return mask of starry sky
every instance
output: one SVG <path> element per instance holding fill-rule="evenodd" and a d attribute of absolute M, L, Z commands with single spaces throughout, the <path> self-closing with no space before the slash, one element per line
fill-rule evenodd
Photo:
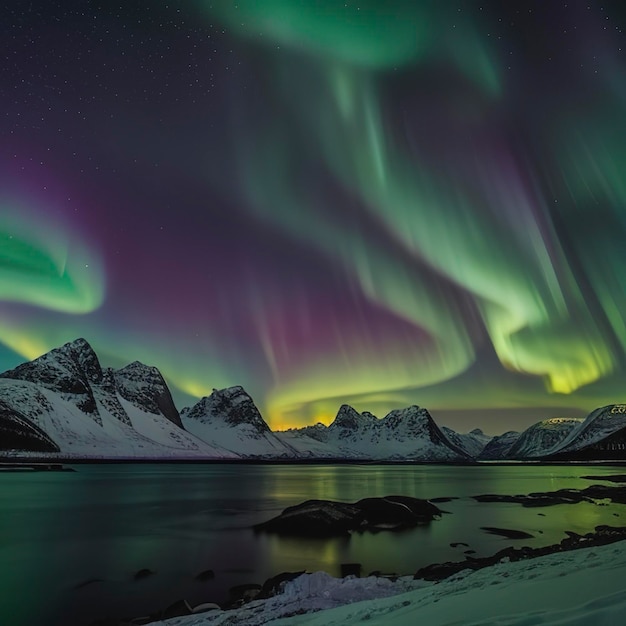
<path fill-rule="evenodd" d="M 180 408 L 219 387 L 241 384 L 252 394 L 273 429 L 330 421 L 343 401 L 378 415 L 414 403 L 429 408 L 437 421 L 463 431 L 479 426 L 491 434 L 525 427 L 543 417 L 584 415 L 594 407 L 626 399 L 626 9 L 618 2 L 575 1 L 261 0 L 208 0 L 125 2 L 12 0 L 0 6 L 0 371 L 77 337 L 86 337 L 106 365 L 121 366 L 135 359 L 160 367 Z"/>

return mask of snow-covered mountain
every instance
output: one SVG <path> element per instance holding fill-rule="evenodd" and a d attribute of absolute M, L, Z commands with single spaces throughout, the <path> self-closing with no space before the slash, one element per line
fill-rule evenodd
<path fill-rule="evenodd" d="M 516 459 L 538 457 L 543 457 L 553 452 L 565 439 L 571 432 L 584 421 L 579 418 L 550 418 L 534 424 L 520 434 L 506 454 L 507 458 Z"/>
<path fill-rule="evenodd" d="M 470 460 L 470 456 L 465 451 L 447 439 L 435 423 L 426 409 L 415 406 L 394 410 L 382 419 L 378 419 L 369 412 L 359 413 L 349 405 L 342 405 L 334 421 L 327 427 L 321 424 L 277 433 L 283 440 L 297 450 L 301 456 L 332 458 L 344 458 L 382 460 L 393 460 L 406 459 L 437 462 L 456 462 Z"/>
<path fill-rule="evenodd" d="M 393 411 L 381 420 L 367 412 L 359 413 L 347 405 L 342 406 L 331 426 L 318 425 L 284 433 L 273 433 L 250 397 L 241 386 L 215 391 L 179 415 L 166 384 L 158 369 L 136 362 L 120 369 L 102 368 L 97 356 L 86 340 L 78 339 L 0 375 L 0 449 L 51 453 L 74 458 L 301 458 L 412 459 L 426 461 L 463 461 L 471 458 L 463 449 L 445 437 L 426 410 L 415 406 Z"/>
<path fill-rule="evenodd" d="M 520 433 L 516 431 L 508 431 L 503 434 L 492 438 L 485 446 L 478 458 L 481 460 L 496 460 L 509 458 L 508 454 L 511 448 L 520 436 Z"/>
<path fill-rule="evenodd" d="M 626 447 L 626 404 L 615 404 L 599 408 L 595 410 L 563 439 L 562 443 L 550 452 L 557 454 L 583 453 L 592 449 L 608 452 L 622 451 L 624 456 Z"/>
<path fill-rule="evenodd" d="M 179 458 L 194 457 L 237 458 L 231 452 L 212 447 L 181 428 L 179 416 L 165 382 L 156 368 L 134 363 L 120 370 L 102 369 L 94 351 L 84 339 L 78 339 L 0 375 L 0 415 L 3 431 L 11 433 L 11 437 L 1 437 L 0 449 L 16 449 L 40 452 L 56 452 L 63 456 L 87 458 Z"/>
<path fill-rule="evenodd" d="M 45 453 L 72 458 L 171 458 L 239 459 L 244 458 L 410 460 L 433 462 L 454 462 L 516 458 L 573 457 L 599 453 L 604 458 L 626 457 L 626 405 L 610 405 L 593 411 L 584 421 L 567 418 L 553 418 L 535 424 L 521 434 L 511 431 L 492 439 L 477 429 L 463 435 L 445 427 L 439 428 L 426 409 L 415 406 L 394 410 L 381 419 L 367 412 L 360 413 L 348 405 L 341 406 L 334 421 L 328 426 L 321 424 L 280 432 L 272 432 L 250 396 L 239 386 L 217 390 L 179 414 L 166 383 L 157 368 L 134 362 L 120 369 L 102 368 L 95 352 L 84 339 L 78 339 L 0 375 L 0 451 L 23 451 L 35 454 Z"/>
<path fill-rule="evenodd" d="M 266 458 L 293 458 L 298 456 L 296 450 L 272 431 L 262 417 L 253 400 L 240 385 L 220 390 L 214 389 L 210 396 L 203 398 L 193 406 L 182 410 L 181 415 L 184 429 L 213 446 L 228 450 L 245 457 Z"/>
<path fill-rule="evenodd" d="M 449 427 L 443 426 L 441 429 L 445 436 L 458 447 L 459 447 L 472 457 L 477 458 L 488 443 L 492 440 L 492 436 L 484 434 L 482 430 L 477 428 L 467 433 L 458 433 Z"/>

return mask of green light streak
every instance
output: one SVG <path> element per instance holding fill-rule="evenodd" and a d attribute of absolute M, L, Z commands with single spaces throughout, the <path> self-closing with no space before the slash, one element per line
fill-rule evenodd
<path fill-rule="evenodd" d="M 92 254 L 79 242 L 71 240 L 52 225 L 32 220 L 25 220 L 23 215 L 12 219 L 10 207 L 1 206 L 0 214 L 0 300 L 25 303 L 50 309 L 72 313 L 86 313 L 94 310 L 102 303 L 104 295 L 104 284 L 103 273 L 96 255 Z"/>

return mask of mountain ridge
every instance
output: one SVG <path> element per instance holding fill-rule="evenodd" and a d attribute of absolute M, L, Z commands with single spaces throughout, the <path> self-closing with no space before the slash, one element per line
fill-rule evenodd
<path fill-rule="evenodd" d="M 308 460 L 360 460 L 440 462 L 469 462 L 487 460 L 561 458 L 592 454 L 623 458 L 626 454 L 626 404 L 612 404 L 595 410 L 584 420 L 569 418 L 551 418 L 537 422 L 521 433 L 511 431 L 495 437 L 486 436 L 479 428 L 462 434 L 444 426 L 439 427 L 425 408 L 414 405 L 393 410 L 380 419 L 368 411 L 359 412 L 348 404 L 341 405 L 334 420 L 327 426 L 322 423 L 284 431 L 272 431 L 249 395 L 241 385 L 214 391 L 193 405 L 178 411 L 166 382 L 158 368 L 135 361 L 119 369 L 103 368 L 94 350 L 84 338 L 78 338 L 0 375 L 0 451 L 41 453 L 76 458 L 190 458 L 224 460 L 257 459 Z"/>

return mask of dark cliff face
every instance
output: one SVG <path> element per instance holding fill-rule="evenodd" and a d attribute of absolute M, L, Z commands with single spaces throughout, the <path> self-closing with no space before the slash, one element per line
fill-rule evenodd
<path fill-rule="evenodd" d="M 252 426 L 259 434 L 272 432 L 262 417 L 251 396 L 240 385 L 220 390 L 214 389 L 210 396 L 203 398 L 185 413 L 186 419 L 195 419 L 205 423 L 219 420 L 226 424 L 233 426 L 244 424 Z"/>
<path fill-rule="evenodd" d="M 57 444 L 41 429 L 37 426 L 27 417 L 0 399 L 0 450 L 22 450 L 34 452 L 59 452 L 60 450 Z"/>
<path fill-rule="evenodd" d="M 161 413 L 170 421 L 181 428 L 183 427 L 179 413 L 174 404 L 169 388 L 158 369 L 136 361 L 112 373 L 116 388 L 120 395 L 126 400 L 152 413 Z"/>

